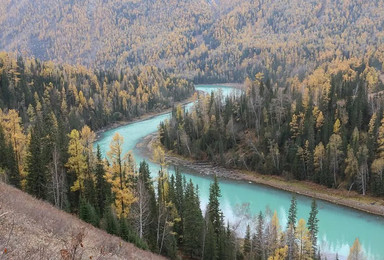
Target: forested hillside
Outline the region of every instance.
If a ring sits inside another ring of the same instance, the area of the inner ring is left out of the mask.
[[[293,75],[305,76],[322,63],[341,56],[362,58],[367,55],[371,55],[381,64],[384,60],[384,4],[381,0],[365,1],[326,0],[321,1],[309,0],[302,1],[254,0],[217,1],[199,0],[185,1],[181,0],[163,1],[141,0],[130,1],[124,0],[89,0],[85,1],[71,0],[66,1],[28,0],[17,1],[5,0],[0,7],[0,48],[9,51],[17,51],[24,55],[31,55],[41,59],[91,66],[95,68],[119,68],[133,67],[140,64],[155,65],[163,69],[181,74],[197,81],[241,81],[262,71],[266,77],[282,82]]]
[[[194,87],[192,83],[186,80],[174,77],[155,67],[148,66],[132,69],[126,69],[117,71],[89,70],[82,66],[58,65],[51,62],[44,62],[34,59],[26,59],[18,58],[3,52],[0,56],[0,109],[7,113],[7,109],[15,109],[19,114],[25,126],[32,124],[36,115],[40,114],[45,117],[52,112],[61,123],[67,123],[68,127],[78,129],[86,124],[95,130],[112,122],[120,120],[129,120],[150,111],[160,111],[165,108],[171,107],[173,103],[190,97],[194,91]]]
[[[369,65],[368,61],[364,62],[354,59],[337,60],[316,69],[307,77],[301,81],[297,78],[292,79],[287,87],[282,87],[277,84],[272,84],[260,74],[250,80],[246,79],[244,91],[239,95],[225,98],[219,94],[201,96],[193,109],[187,113],[179,107],[174,110],[172,119],[162,124],[160,130],[161,142],[167,148],[179,154],[201,160],[211,160],[223,166],[251,170],[266,174],[274,174],[301,180],[310,180],[330,187],[356,190],[364,195],[368,193],[384,197],[384,183],[382,174],[384,169],[384,146],[383,83],[380,79],[380,72]]]

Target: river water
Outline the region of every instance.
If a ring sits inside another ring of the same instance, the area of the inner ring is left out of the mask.
[[[321,251],[330,254],[338,253],[340,259],[345,259],[356,237],[358,237],[368,259],[384,260],[384,218],[376,216],[327,202],[318,200],[319,212],[319,231],[318,240]],[[281,190],[261,185],[239,181],[223,180],[219,180],[222,194],[220,201],[222,210],[226,219],[235,226],[241,222],[238,229],[241,233],[247,220],[238,216],[239,209],[245,204],[252,215],[268,210],[277,212],[283,229],[286,225],[288,211],[292,194]],[[159,123],[171,116],[167,113],[142,121],[111,129],[103,133],[97,142],[105,155],[113,136],[118,131],[124,138],[123,153],[132,150],[138,164],[143,158],[149,163],[153,178],[157,175],[159,168],[157,164],[151,162],[136,146],[143,138],[157,131]],[[198,176],[190,169],[182,169],[182,173],[186,176],[187,180],[191,179],[199,188],[202,209],[204,210],[208,202],[209,188],[212,178],[208,176]],[[297,196],[298,210],[298,218],[308,219],[312,199],[304,196]],[[224,96],[230,94],[234,89],[229,87],[213,85],[200,85],[195,88],[200,91],[209,92],[221,89]],[[172,165],[168,169],[172,173]],[[187,109],[193,104],[188,104]],[[327,259],[334,259],[333,256]]]

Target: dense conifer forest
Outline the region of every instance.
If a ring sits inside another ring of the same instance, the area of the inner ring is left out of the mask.
[[[239,94],[226,98],[219,94],[202,95],[192,110],[186,112],[179,107],[174,110],[172,119],[162,124],[160,129],[161,141],[165,147],[179,154],[199,160],[211,160],[227,167],[251,170],[266,174],[282,175],[289,179],[310,180],[330,187],[356,190],[364,195],[370,193],[379,196],[384,196],[384,182],[382,174],[384,167],[383,147],[384,139],[383,96],[383,83],[379,78],[380,72],[366,62],[355,59],[343,59],[321,66],[302,81],[295,77],[286,88],[273,83],[261,73],[246,81],[243,91]]]

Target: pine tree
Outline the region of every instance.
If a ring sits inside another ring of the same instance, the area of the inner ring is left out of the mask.
[[[43,145],[41,142],[42,139],[39,133],[41,133],[41,129],[39,129],[37,125],[31,131],[30,135],[30,139],[26,161],[27,165],[27,171],[28,171],[26,188],[27,192],[41,199],[46,199],[47,195],[47,169],[45,163],[45,159],[43,153]]]
[[[221,193],[218,181],[216,174],[214,177],[214,181],[210,186],[210,193],[209,198],[208,209],[209,219],[213,226],[214,230],[216,234],[219,234],[223,225],[223,217],[220,208],[219,198],[221,197]]]
[[[95,185],[95,189],[97,201],[97,207],[98,213],[99,213],[101,217],[104,213],[105,206],[110,202],[111,202],[111,193],[110,186],[105,179],[105,175],[104,162],[103,163],[101,152],[99,144],[97,147],[96,160],[95,174],[96,180]]]
[[[7,155],[6,151],[7,147],[5,138],[3,129],[1,123],[0,126],[0,169],[5,170],[6,167],[7,169]]]
[[[243,249],[244,255],[247,256],[251,251],[251,239],[250,228],[249,223],[246,228],[246,232],[244,240]]]
[[[318,227],[318,223],[319,221],[317,216],[318,214],[318,209],[317,204],[315,199],[313,199],[311,205],[311,209],[307,225],[310,235],[310,239],[312,243],[312,246],[314,255],[316,254],[317,248],[317,241]]]
[[[99,220],[95,209],[89,202],[82,198],[80,198],[79,213],[79,217],[86,222],[87,222],[95,226],[98,226],[99,222]]]
[[[2,125],[0,123],[0,170],[4,170],[6,175],[7,176],[5,176],[8,181],[8,183],[14,186],[19,188],[20,186],[20,177],[15,156],[14,153],[12,145],[7,143]]]
[[[180,217],[180,222],[175,223],[174,229],[177,234],[178,234],[179,238],[183,237],[183,231],[185,230],[183,227],[185,209],[184,207],[184,203],[187,203],[187,198],[184,198],[184,190],[182,176],[179,170],[176,167],[175,172],[175,181],[173,186],[171,183],[170,187],[174,187],[174,189],[170,190],[170,198],[174,197],[174,198],[170,200],[173,200],[176,208]],[[183,239],[179,239],[178,243],[179,241]],[[187,186],[188,187],[189,183]]]
[[[6,150],[6,158],[8,167],[7,176],[9,184],[14,186],[15,187],[20,188],[21,186],[21,178],[20,174],[17,160],[16,155],[14,151],[13,146],[10,144],[8,144]]]
[[[183,247],[185,252],[192,258],[197,258],[201,257],[202,247],[203,219],[202,213],[200,208],[200,204],[197,187],[196,190],[191,180],[186,188],[185,195],[184,206],[185,204],[184,211],[183,234]]]
[[[209,219],[209,214],[206,214],[205,223],[206,221],[206,233],[205,235],[204,242],[203,259],[210,260],[217,260],[219,252],[218,251],[217,240],[217,236],[215,232],[215,230],[212,223]]]
[[[120,234],[120,230],[119,223],[115,214],[112,208],[113,207],[107,206],[106,207],[104,210],[103,223],[103,228],[110,234],[118,235]]]
[[[287,228],[290,228],[288,227],[292,226],[294,230],[295,229],[297,214],[297,202],[296,197],[294,194],[292,197],[290,206],[288,216]]]
[[[256,234],[254,243],[255,259],[257,260],[261,260],[265,258],[265,242],[264,223],[264,218],[262,212],[260,212],[257,219]]]
[[[151,178],[148,163],[141,161],[139,169],[139,179],[141,179],[145,186],[147,193],[149,197],[149,215],[148,219],[149,225],[145,226],[143,231],[145,239],[148,243],[149,247],[152,251],[156,251],[157,247],[156,239],[157,219],[157,211],[158,213],[157,203],[155,195],[155,191],[153,186],[153,182]]]

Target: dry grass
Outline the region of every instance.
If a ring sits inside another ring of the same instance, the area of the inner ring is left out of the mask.
[[[77,217],[59,210],[47,203],[36,199],[21,191],[0,182],[0,259],[101,259],[164,259],[164,258],[147,251],[136,248],[135,246],[90,225],[78,219]]]

